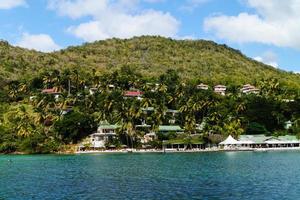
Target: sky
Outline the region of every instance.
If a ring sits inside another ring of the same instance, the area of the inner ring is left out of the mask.
[[[239,50],[247,56],[277,68],[289,71],[300,72],[300,31],[300,0],[0,0],[0,39],[8,41],[12,45],[45,52],[49,52],[84,43],[111,38],[129,38],[142,35],[159,35],[176,39],[195,40],[199,39],[212,40],[218,43],[227,45]]]

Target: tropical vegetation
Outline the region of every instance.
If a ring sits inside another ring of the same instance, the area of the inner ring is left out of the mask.
[[[298,93],[300,86],[300,75],[275,69],[246,57],[236,50],[208,41],[179,41],[158,37],[140,37],[127,40],[114,39],[87,44],[47,54],[14,47],[5,42],[0,43],[0,109],[0,152],[7,153],[17,152],[36,153],[45,153],[66,151],[96,130],[100,122],[119,125],[117,143],[140,147],[140,139],[146,133],[136,127],[143,124],[150,125],[151,131],[157,132],[159,125],[177,124],[185,131],[180,137],[173,134],[158,135],[158,139],[149,145],[160,146],[163,140],[177,140],[192,141],[200,139],[206,143],[217,143],[220,139],[230,134],[236,137],[242,134],[259,134],[278,135],[291,134],[298,135],[300,131],[300,97]],[[240,90],[241,86],[248,83],[255,85],[259,90],[259,94],[242,94]],[[142,98],[124,98],[124,92],[129,90],[143,91]],[[226,96],[216,94],[213,90],[214,84],[223,84],[227,86]],[[197,85],[203,82],[210,86],[208,90],[197,89]],[[167,110],[177,110],[177,115],[169,114]],[[54,93],[42,92],[46,89],[52,89]],[[286,127],[288,120],[293,126]]]

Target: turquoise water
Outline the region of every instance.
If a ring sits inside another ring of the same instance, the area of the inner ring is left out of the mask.
[[[146,154],[122,154],[106,155],[102,154],[92,155],[37,155],[15,156],[0,156],[0,199],[110,199],[218,199],[300,199],[300,151],[291,152],[235,152],[203,153]]]

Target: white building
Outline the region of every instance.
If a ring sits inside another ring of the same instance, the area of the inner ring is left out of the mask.
[[[274,137],[275,136],[255,135],[241,135],[239,139],[237,140],[233,138],[233,137],[229,135],[226,140],[218,144],[224,149],[227,150],[244,150],[244,149],[248,150],[255,149],[253,150],[260,149],[290,148],[294,149],[295,148],[299,149],[300,147],[300,140],[294,135],[289,135]]]
[[[154,132],[150,132],[146,134],[142,137],[144,138],[141,138],[141,143],[144,144],[148,143],[156,139],[157,137],[156,133]]]
[[[197,89],[206,90],[208,90],[209,86],[205,84],[201,83],[202,84],[197,85]]]
[[[250,93],[254,94],[258,94],[259,93],[259,89],[256,88],[256,87],[249,84],[244,85],[241,89],[241,92],[245,94],[250,94]]]
[[[94,149],[98,149],[105,148],[105,145],[109,142],[113,140],[116,136],[116,129],[119,127],[116,125],[103,124],[98,127],[97,132],[94,133],[89,136],[80,146],[81,148],[86,147],[88,147]]]
[[[293,124],[290,120],[285,122],[285,126],[284,126],[286,130],[291,128],[293,125]]]
[[[225,85],[217,85],[215,86],[214,87],[214,92],[221,95],[225,95],[226,93],[226,89],[227,89]]]

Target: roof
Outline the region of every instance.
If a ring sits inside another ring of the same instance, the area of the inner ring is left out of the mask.
[[[124,94],[124,96],[133,97],[137,97],[143,95],[143,92],[139,91],[125,91]]]
[[[168,140],[162,142],[165,144],[185,144],[185,141],[182,139],[171,139],[173,140]]]
[[[179,138],[168,140],[163,141],[164,144],[204,144],[203,140],[199,139],[201,138],[195,137],[191,137],[193,138],[188,139],[190,138]]]
[[[201,88],[199,89],[203,88],[208,89],[209,86],[205,84],[201,83],[202,84],[197,85],[197,88]]]
[[[224,85],[218,85],[214,86],[214,88],[226,88],[226,86]]]
[[[147,108],[142,108],[143,111],[154,111],[154,107],[145,107]]]
[[[224,140],[224,141],[219,144],[222,145],[229,145],[234,144],[238,144],[240,143],[236,140],[230,135]]]
[[[244,93],[255,93],[259,92],[259,89],[254,86],[250,85],[251,84],[247,84],[243,86],[240,90]]]
[[[239,139],[239,141],[243,142],[246,141],[252,141],[254,143],[259,144],[263,143],[267,140],[271,139],[272,137],[273,136],[257,135],[241,135]]]
[[[98,128],[105,129],[116,129],[120,127],[121,126],[116,125],[106,124],[102,124],[101,126],[100,124]]]
[[[289,135],[274,137],[274,136],[256,135],[241,135],[239,141],[240,143],[245,144],[250,141],[255,144],[264,144],[262,143],[271,144],[278,144],[295,143],[299,143],[300,141],[295,135]]]
[[[176,125],[160,125],[159,127],[159,131],[183,131],[183,130],[180,126]]]
[[[136,125],[137,128],[150,128],[152,126],[147,124],[143,124],[141,125]]]
[[[167,112],[172,113],[180,113],[180,111],[179,110],[169,109],[168,108]]]
[[[98,132],[92,134],[89,136],[114,136],[117,134],[115,133],[96,133]]]
[[[180,113],[180,111],[179,110],[169,109],[165,112],[170,113]],[[156,109],[153,107],[149,107],[145,108],[142,108],[143,111],[153,111]]]
[[[278,139],[283,141],[283,140],[287,141],[285,140],[298,140],[297,136],[295,135],[287,135],[283,136],[278,136]]]
[[[50,88],[48,89],[44,89],[43,88],[42,93],[49,94],[58,94],[61,92],[58,92],[56,88]]]
[[[182,132],[183,130],[180,126],[176,125],[160,125],[159,127],[159,131],[165,132],[170,131],[175,131]],[[137,128],[149,128],[152,126],[150,125],[145,124],[143,125],[136,125]]]
[[[180,126],[176,125],[160,125],[159,127],[159,131],[165,132],[166,131],[175,131],[182,132],[183,130]],[[100,124],[98,128],[99,130],[99,128],[104,129],[116,129],[120,127],[119,125],[104,124]],[[136,125],[137,129],[138,127],[141,128],[149,128],[152,126],[150,125],[145,124],[143,125]]]

